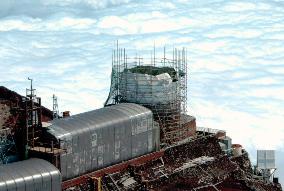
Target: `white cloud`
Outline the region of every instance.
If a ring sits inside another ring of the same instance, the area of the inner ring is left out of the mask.
[[[96,10],[113,6],[128,3],[132,0],[47,0],[49,1],[43,0],[23,0],[19,1],[15,0],[6,0],[4,1],[0,1],[0,17],[7,17],[15,15],[26,15],[34,17],[45,17],[54,14],[58,12],[71,12],[69,13],[79,12],[81,13],[85,11],[85,9],[90,10]]]
[[[96,19],[82,18],[77,18],[67,17],[59,18],[55,20],[55,18],[52,18],[52,20],[42,21],[44,20],[36,18],[38,19],[25,18],[25,17],[21,19],[23,20],[15,19],[9,19],[2,21],[1,25],[0,26],[0,31],[10,31],[14,30],[27,31],[55,31],[62,30],[64,31],[68,29],[71,30],[80,30],[89,28],[92,25],[96,23]]]
[[[260,149],[284,149],[284,129],[282,124],[284,123],[284,119],[281,114],[275,115],[272,117],[268,115],[261,116],[257,116],[246,112],[236,111],[232,109],[208,101],[196,100],[199,102],[194,104],[193,105],[191,112],[192,113],[200,117],[198,121],[197,120],[198,125],[208,127],[219,129],[223,129],[227,131],[228,135],[232,137],[234,143],[238,143],[250,147]],[[206,116],[202,115],[206,112]]]
[[[246,11],[255,10],[257,6],[253,3],[247,2],[233,2],[231,3],[230,3],[224,7],[224,10],[230,12],[239,12]]]

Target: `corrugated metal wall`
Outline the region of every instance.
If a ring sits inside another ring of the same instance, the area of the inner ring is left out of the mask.
[[[61,176],[59,170],[47,161],[40,159],[31,159],[23,161],[0,166],[0,191],[61,191]]]
[[[62,148],[66,148],[68,152],[61,154],[61,172],[64,179],[69,179],[93,170],[101,168],[126,160],[154,151],[158,150],[160,144],[159,129],[158,125],[154,125],[152,111],[140,105],[128,103],[124,103],[72,116],[68,118],[53,121],[53,125],[49,127],[49,132],[58,139],[63,140],[61,146]]]

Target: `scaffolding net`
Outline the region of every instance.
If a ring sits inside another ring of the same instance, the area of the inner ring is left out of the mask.
[[[10,162],[12,154],[14,157],[15,153],[15,144],[11,129],[7,128],[3,129],[0,129],[0,165],[2,164],[6,164]]]
[[[164,47],[163,56],[157,57],[155,47],[151,54],[150,58],[141,57],[136,54],[134,57],[129,57],[124,49],[118,47],[113,51],[112,62],[112,71],[110,92],[108,98],[105,103],[105,106],[126,102],[134,103],[142,105],[152,110],[156,122],[158,122],[161,130],[161,141],[164,143],[171,144],[186,138],[188,129],[182,124],[181,115],[186,114],[187,106],[187,56],[186,49],[174,49],[168,53]]]

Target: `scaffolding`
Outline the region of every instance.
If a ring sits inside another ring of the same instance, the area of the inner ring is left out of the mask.
[[[30,80],[30,88],[26,88],[26,97],[23,98],[25,117],[25,128],[23,132],[25,132],[25,138],[23,138],[24,146],[24,159],[28,158],[28,150],[35,147],[35,142],[40,139],[39,138],[41,134],[41,129],[42,125],[41,114],[42,113],[41,108],[41,98],[36,96],[35,91],[37,90],[33,88],[33,80],[29,78],[27,79]]]
[[[52,96],[53,100],[53,117],[54,119],[59,118],[59,112],[58,105],[57,96],[53,94],[53,98]]]
[[[113,50],[112,57],[112,71],[110,92],[105,104],[105,106],[122,103],[123,102],[129,102],[142,105],[152,110],[154,116],[154,120],[158,122],[161,130],[161,142],[167,144],[171,144],[187,138],[188,130],[183,124],[181,118],[182,115],[186,114],[187,108],[187,52],[185,48],[179,49],[174,48],[172,51],[167,51],[164,47],[162,56],[156,55],[156,48],[151,52],[151,56],[147,58],[136,55],[133,57],[129,57],[126,52],[125,48],[121,48],[117,45],[116,50]]]

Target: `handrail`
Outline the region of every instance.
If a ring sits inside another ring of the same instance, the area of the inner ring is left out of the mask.
[[[66,149],[60,147],[62,140],[60,140],[58,145],[60,146],[56,146],[52,140],[50,143],[42,142],[37,142],[36,146],[30,148],[32,149],[32,150],[40,152],[50,153],[54,154],[58,153],[56,151],[62,150],[60,151],[66,152]]]
[[[210,128],[204,127],[196,127],[196,131],[201,131],[207,133],[215,134],[221,131],[222,132],[227,132],[225,130],[217,129]]]

